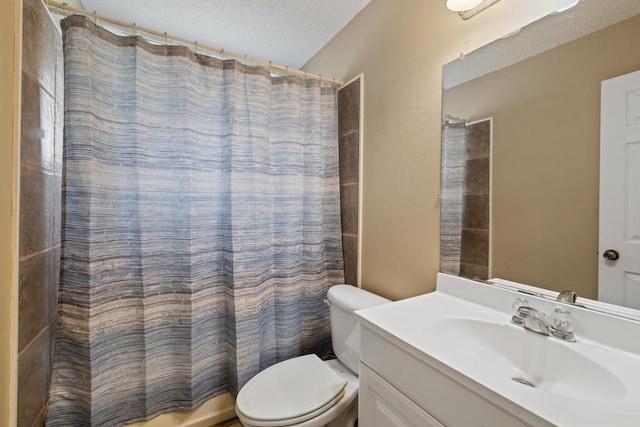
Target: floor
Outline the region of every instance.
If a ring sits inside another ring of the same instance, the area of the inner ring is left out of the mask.
[[[234,418],[234,419],[229,420],[222,423],[217,424],[211,427],[243,427],[238,418]]]

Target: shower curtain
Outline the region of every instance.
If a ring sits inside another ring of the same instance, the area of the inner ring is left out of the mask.
[[[117,36],[78,15],[63,20],[65,109],[62,264],[57,332],[47,426],[111,426],[146,419],[167,411],[188,409],[224,392],[234,393],[258,371],[287,358],[310,352],[330,353],[330,328],[325,297],[328,286],[344,281],[340,228],[336,102],[335,88],[295,77],[271,77],[266,69],[200,55],[184,47],[151,44],[140,37]]]

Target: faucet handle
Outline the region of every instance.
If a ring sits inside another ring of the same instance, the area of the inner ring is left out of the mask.
[[[563,307],[557,306],[553,311],[552,320],[552,324],[554,328],[558,331],[563,332],[571,332],[573,328],[574,323],[573,318],[570,311]]]
[[[552,319],[551,318],[552,324],[549,329],[551,334],[566,341],[572,342],[576,341],[575,336],[572,331],[574,325],[574,321],[570,311],[563,307],[558,306],[553,310]]]

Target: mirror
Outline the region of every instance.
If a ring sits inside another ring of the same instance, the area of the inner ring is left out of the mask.
[[[640,50],[636,47],[640,36],[640,1],[624,0],[613,6],[599,0],[582,0],[575,8],[561,14],[549,16],[526,27],[516,34],[494,42],[444,66],[443,74],[443,143],[441,209],[441,271],[473,278],[498,277],[555,291],[574,288],[581,297],[597,300],[600,120],[600,87],[601,81],[640,69]]]

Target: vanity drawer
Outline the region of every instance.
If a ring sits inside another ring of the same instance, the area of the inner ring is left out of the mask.
[[[455,378],[455,371],[448,375],[426,363],[367,327],[362,327],[362,343],[361,362],[426,411],[449,427],[471,427],[476,426],[509,427],[527,426],[532,427],[551,426],[551,424],[528,412],[520,410],[517,416],[510,413],[493,401],[499,402],[504,405],[508,405],[509,401],[477,385],[477,391],[472,391],[460,382],[460,378]]]
[[[445,426],[405,396],[361,362],[360,367],[359,414],[359,424],[368,427],[385,427],[389,426],[402,427],[445,427]]]

